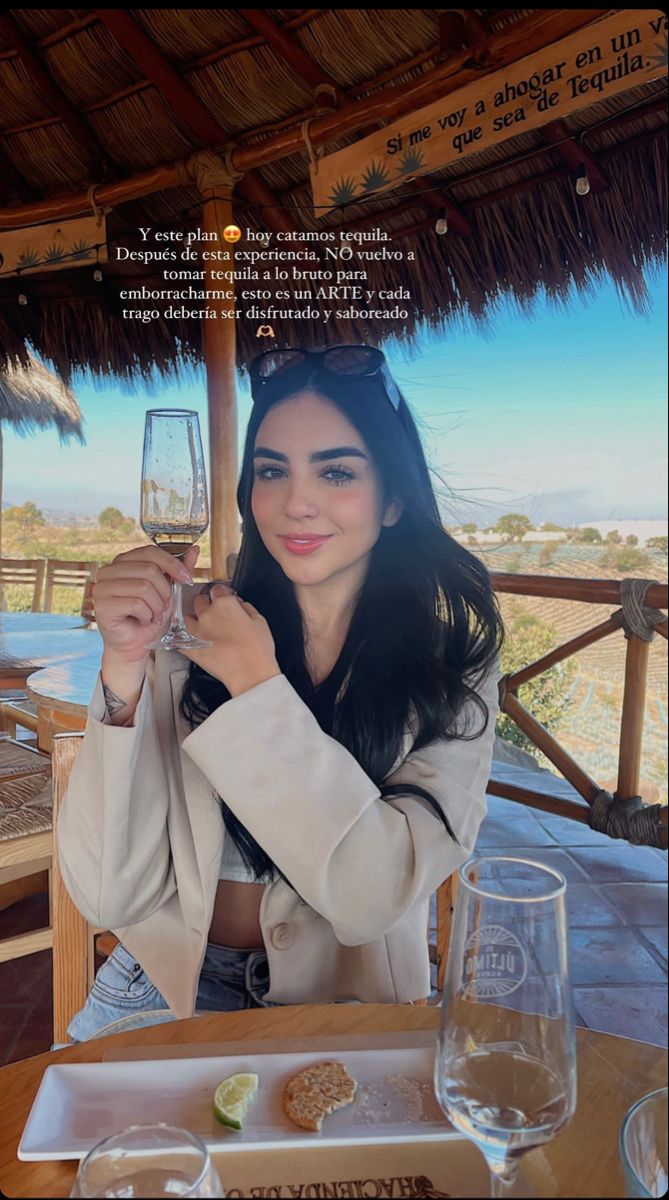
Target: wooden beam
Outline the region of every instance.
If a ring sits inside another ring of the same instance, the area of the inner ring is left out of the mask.
[[[528,712],[513,693],[507,691],[503,706],[503,710],[557,768],[564,777],[589,804],[593,803],[600,790],[595,782],[547,730]]]
[[[79,148],[83,151],[89,162],[93,173],[99,175],[107,158],[106,152],[82,119],[78,115],[60,89],[48,74],[32,47],[11,15],[7,13],[0,13],[0,36],[16,50],[31,81],[51,109],[56,112]]]
[[[90,13],[85,16],[72,21],[47,35],[35,40],[35,46],[40,50],[56,44],[97,22],[97,18]],[[0,52],[0,61],[18,57],[18,50],[13,49]]]
[[[439,39],[437,61],[441,60],[467,46],[469,41],[465,24],[464,16],[462,11],[453,9],[446,9],[438,18]]]
[[[458,75],[457,57],[411,82],[389,90],[380,97],[376,95],[314,119],[310,131],[312,143],[318,145],[363,128],[371,120],[387,120],[432,99],[437,85],[444,94],[481,75],[477,72],[467,72],[467,80]],[[515,25],[513,36],[508,28],[491,37],[490,42],[501,63],[507,63],[529,54],[590,23],[602,15],[602,10],[553,10],[540,12]],[[101,186],[96,193],[97,204],[114,205],[184,183],[184,164],[180,162],[171,166],[163,165],[137,174],[121,183]],[[279,160],[305,148],[300,128],[282,132],[263,142],[237,146],[231,157],[232,167],[241,172]],[[0,228],[13,228],[32,223],[78,215],[90,208],[86,195],[71,194],[34,205],[0,210]],[[509,162],[500,165],[500,169],[508,169]]]
[[[507,687],[514,692],[526,683],[549,669],[554,665],[570,657],[586,647],[610,635],[622,627],[622,610],[619,610],[609,618],[595,627],[560,645],[533,663],[509,676],[507,680]]]
[[[620,742],[617,793],[622,800],[639,794],[643,731],[645,710],[647,675],[650,643],[632,635],[627,642],[623,699],[620,728]]]
[[[589,810],[577,802],[572,802],[527,788],[491,779],[487,786],[487,793],[511,800],[525,805],[572,819],[589,825]]]
[[[576,577],[564,577],[521,575],[492,572],[490,576],[493,588],[497,592],[516,594],[546,598],[562,599],[599,604],[621,604],[621,582],[614,580],[584,579]],[[656,608],[667,608],[669,588],[666,584],[657,583],[649,587],[644,600],[644,606]]]
[[[350,101],[350,92],[342,87],[322,68],[315,63],[262,9],[238,10],[245,20],[261,33],[285,62],[304,79],[307,84],[315,89],[320,84],[326,84],[334,89],[337,103]],[[421,178],[412,181],[416,190],[423,193],[429,205],[436,211],[445,210],[452,230],[462,236],[472,236],[472,226],[458,209],[454,202],[438,187]],[[361,135],[374,130],[379,126],[375,125],[370,129],[359,130]]]
[[[217,310],[217,318],[202,321],[203,350],[206,368],[210,451],[210,532],[212,578],[227,579],[226,556],[239,550],[239,519],[236,496],[238,470],[237,449],[236,356],[236,303],[231,288],[223,300],[208,300],[207,306]],[[197,166],[197,186],[203,197],[202,225],[206,233],[215,232],[221,245],[225,227],[233,221],[232,187],[213,155],[205,153],[199,156],[201,166]],[[208,291],[220,291],[220,283],[213,278],[216,262],[203,262],[205,274],[204,288]],[[234,247],[229,244],[230,256],[234,256]]]
[[[295,227],[289,213],[282,208],[280,200],[257,171],[248,171],[237,185],[237,190],[253,208],[264,210],[262,219],[266,228],[275,231],[291,232]]]
[[[596,193],[605,190],[611,182],[592,153],[574,137],[566,123],[562,120],[555,120],[542,128],[541,132],[544,137],[554,148],[572,170],[576,170],[581,164],[585,166],[587,173],[591,192]]]
[[[347,100],[347,92],[323,69],[317,65],[301,47],[286,34],[284,30],[269,17],[266,10],[252,9],[238,9],[238,14],[252,26],[293,70],[297,74],[314,89],[320,84],[325,83],[335,88],[337,103]]]
[[[113,36],[117,42],[153,84],[171,109],[187,126],[197,143],[206,146],[224,145],[229,139],[229,135],[219,124],[201,100],[188,86],[164,56],[158,47],[128,11],[109,8],[92,10]]]
[[[220,124],[202,101],[166,59],[158,47],[135,20],[124,10],[102,9],[95,12],[117,41],[157,89],[172,112],[185,123],[199,144],[206,147],[224,147],[230,140],[230,135]],[[260,203],[268,205],[277,203],[261,176],[255,174],[240,183],[239,189],[251,203],[257,203],[260,195]],[[287,231],[293,226],[281,210],[274,210],[267,213],[267,226],[273,230]]]
[[[176,167],[160,167],[123,183],[103,186],[96,190],[97,203],[121,204],[185,182],[179,173],[180,164]],[[33,202],[22,207],[0,208],[0,228],[14,228],[51,219],[62,219],[89,211],[90,207],[86,197],[70,196],[63,201],[46,200]],[[464,211],[469,212],[492,204],[546,182],[568,177],[570,170],[565,166],[521,180],[497,190],[463,202]],[[345,224],[343,228],[353,230],[371,227],[394,215],[399,215],[415,206],[415,201],[407,201],[391,209],[381,210]],[[600,151],[600,158],[608,159],[633,145],[641,144],[667,134],[667,126],[662,126]],[[412,225],[396,231],[392,236],[397,239],[417,235],[432,228],[434,224],[434,217],[430,216]],[[507,170],[514,165],[513,160],[500,161],[499,170]],[[458,185],[478,177],[479,172],[455,181]],[[277,196],[275,202],[282,203],[282,196]],[[292,189],[289,195],[300,190]]]
[[[444,96],[481,77],[481,71],[462,68],[470,53],[465,51],[417,78],[407,81],[360,101],[350,103],[335,112],[315,119],[310,130],[311,143],[316,147],[362,129],[368,124],[392,119],[434,99],[436,89]],[[537,51],[605,15],[603,10],[541,10],[490,37],[491,51],[495,53],[499,66],[507,65]],[[278,135],[259,146],[239,147],[233,159],[236,170],[243,170],[285,157],[305,147],[300,129]]]
[[[187,73],[213,64],[224,58],[240,52],[247,49],[251,49],[264,44],[265,40],[262,35],[254,35],[228,44],[218,49],[205,53],[183,65],[182,70]],[[283,30],[294,30],[302,27],[322,15],[328,10],[313,8],[304,10],[299,10],[297,15],[287,20],[283,26]]]

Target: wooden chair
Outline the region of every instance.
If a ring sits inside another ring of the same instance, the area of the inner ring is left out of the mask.
[[[31,608],[33,612],[40,611],[46,564],[44,559],[18,559],[0,558],[0,594],[5,586],[12,585],[21,585],[33,588]]]
[[[437,970],[436,988],[439,999],[443,991],[452,920],[457,891],[458,873],[457,870],[439,886],[436,895],[436,941],[429,944],[430,959],[432,963],[436,964]]]
[[[44,601],[44,612],[52,612],[53,592],[54,587],[80,587],[84,589],[84,594],[82,602],[82,613],[86,597],[85,585],[87,581],[94,582],[98,566],[98,562],[90,561],[82,561],[76,562],[67,560],[47,559],[46,564],[46,583]]]
[[[81,611],[82,617],[90,624],[95,623],[94,592],[94,581],[91,577],[85,580]]]
[[[0,700],[0,733],[5,733],[14,739],[17,735],[17,725],[37,735],[37,707],[34,702],[20,697],[10,700],[4,701]]]
[[[52,792],[54,837],[52,871],[53,981],[53,1043],[64,1043],[68,1041],[67,1028],[74,1015],[83,1007],[95,975],[95,938],[97,933],[106,932],[94,929],[78,911],[65,888],[59,869],[55,831],[59,807],[68,785],[70,773],[84,736],[82,732],[55,734],[52,751]],[[111,940],[107,953],[115,940],[112,935],[107,935]]]
[[[0,910],[37,891],[48,890],[50,898],[50,922],[48,927],[0,940],[0,962],[11,960],[52,947],[52,921],[50,876],[52,863],[52,827],[50,765],[49,758],[4,736],[0,741]]]

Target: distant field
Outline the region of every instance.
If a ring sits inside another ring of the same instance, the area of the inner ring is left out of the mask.
[[[612,790],[615,782],[626,643],[622,631],[580,653],[577,659],[578,669],[572,688],[572,702],[559,733],[560,740],[598,782]],[[611,547],[553,543],[549,552],[540,544],[509,544],[495,548],[469,547],[491,571],[566,577],[619,579],[625,576],[604,563]],[[50,526],[19,536],[6,521],[3,533],[4,557],[51,557],[107,563],[117,554],[146,540],[140,529],[121,537],[99,529]],[[651,647],[644,731],[642,790],[645,800],[667,799],[667,641],[657,636]],[[530,613],[555,629],[555,642],[559,645],[605,619],[615,607],[513,596],[500,595],[501,612],[507,620],[519,612]],[[644,567],[631,573],[667,583],[667,558],[656,552],[646,552]],[[54,611],[77,612],[82,595],[74,589],[59,589],[55,595]],[[16,611],[31,606],[28,590],[6,588],[5,606]],[[201,563],[210,562],[209,539],[202,539]]]

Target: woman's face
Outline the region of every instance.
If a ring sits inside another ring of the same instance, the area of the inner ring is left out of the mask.
[[[262,542],[290,580],[299,586],[349,580],[352,588],[364,579],[372,550],[383,526],[395,524],[400,514],[393,504],[385,512],[381,482],[366,442],[338,408],[318,393],[307,389],[275,405],[264,418],[258,430],[254,450],[254,478],[251,507]]]

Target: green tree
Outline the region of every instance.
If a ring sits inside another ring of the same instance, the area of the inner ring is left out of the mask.
[[[638,574],[650,568],[651,562],[649,556],[643,551],[633,547],[627,547],[620,549],[611,548],[602,562],[602,566],[609,570],[615,570],[623,574],[630,575]]]
[[[598,544],[602,542],[602,539],[599,530],[593,527],[585,527],[578,530],[577,541],[588,544]]]
[[[606,544],[615,545],[620,545],[622,542],[622,537],[618,530],[616,529],[608,532],[606,535],[604,540]]]
[[[462,526],[462,532],[468,534],[473,534],[477,532],[477,524],[473,522],[468,522]]]
[[[100,512],[98,519],[98,523],[101,529],[118,530],[124,520],[122,512],[117,507],[109,506]]]
[[[668,551],[668,540],[667,536],[657,536],[649,538],[646,542],[646,549],[655,550],[667,555]]]
[[[543,532],[568,532],[564,528],[558,525],[549,522],[545,522],[541,527]]]
[[[576,667],[574,659],[568,659],[553,666],[518,689],[518,698],[531,714],[551,733],[557,733],[569,704]],[[501,666],[503,674],[511,674],[539,659],[555,646],[557,638],[556,632],[552,626],[543,623],[531,613],[517,612],[506,626],[506,639],[501,655]],[[540,757],[540,751],[506,714],[501,714],[497,723],[497,733],[504,739],[524,749],[536,757]]]
[[[639,540],[637,536],[633,534],[629,534],[625,539],[625,545],[631,547],[638,546]]]
[[[509,513],[502,516],[498,521],[495,530],[512,542],[515,540],[521,541],[525,533],[529,532],[533,529],[533,525],[525,515],[517,513]]]
[[[23,505],[10,507],[5,512],[4,516],[7,521],[11,523],[18,529],[25,532],[44,527],[46,524],[42,511],[31,501],[26,501]]]

